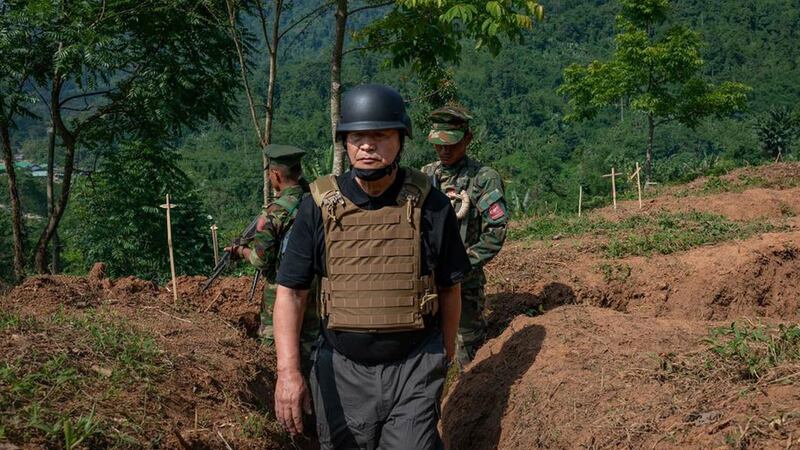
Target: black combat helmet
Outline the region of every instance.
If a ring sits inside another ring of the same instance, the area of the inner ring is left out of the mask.
[[[394,129],[401,129],[410,138],[412,134],[412,126],[410,117],[406,113],[404,101],[400,94],[389,86],[372,84],[356,86],[345,93],[342,101],[340,117],[336,127],[337,137],[345,133],[355,131]]]

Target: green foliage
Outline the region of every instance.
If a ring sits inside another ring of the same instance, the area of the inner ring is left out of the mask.
[[[703,79],[699,72],[704,63],[700,53],[703,44],[698,33],[684,26],[674,25],[662,30],[669,4],[667,0],[624,0],[622,13],[617,19],[618,33],[615,38],[616,47],[612,58],[607,62],[594,61],[588,65],[572,64],[564,70],[564,82],[558,92],[568,96],[573,112],[564,118],[574,120],[593,119],[602,109],[628,102],[634,111],[645,114],[648,119],[648,148],[652,149],[652,135],[656,126],[673,120],[695,129],[704,118],[711,116],[722,117],[744,109],[750,88],[741,83],[725,82],[717,87]],[[651,157],[648,152],[648,177]]]
[[[608,243],[601,245],[605,255],[611,258],[621,258],[629,256],[649,256],[653,254],[669,254],[705,245],[739,239],[744,239],[753,235],[773,231],[776,227],[771,224],[758,221],[741,223],[729,220],[719,215],[695,212],[690,213],[662,214],[649,218],[641,223],[639,219],[625,219],[630,224],[636,223],[635,232],[619,237],[612,237]]]
[[[79,183],[74,194],[75,198],[71,217],[67,219],[71,225],[67,238],[74,250],[74,270],[87,270],[95,261],[104,261],[108,266],[109,275],[116,276],[131,274],[148,279],[163,280],[169,277],[169,267],[165,213],[159,206],[165,202],[165,195],[170,194],[171,203],[178,205],[171,211],[173,240],[177,272],[184,274],[204,273],[210,265],[209,220],[202,208],[199,196],[191,181],[177,165],[179,157],[173,149],[159,144],[134,142],[123,145],[105,160],[97,173]]]
[[[719,215],[700,212],[676,213],[662,212],[654,215],[639,215],[631,216],[619,221],[612,221],[599,217],[583,217],[559,215],[553,214],[529,220],[525,226],[510,231],[509,238],[514,239],[547,240],[557,236],[568,237],[589,236],[606,240],[599,248],[607,258],[621,258],[631,256],[648,256],[654,254],[668,254],[689,249],[708,244],[746,238],[755,234],[773,231],[779,227],[762,221],[744,222],[736,222]]]
[[[409,66],[415,74],[422,89],[421,94],[428,104],[437,107],[456,98],[456,92],[451,73],[447,66],[460,61],[463,41],[467,39],[474,41],[476,49],[486,48],[494,55],[498,55],[506,40],[521,42],[525,32],[531,30],[535,21],[543,21],[544,11],[542,5],[529,0],[481,1],[475,0],[398,0],[396,7],[382,18],[373,22],[355,35],[356,39],[366,43],[367,47],[380,49],[389,55],[388,62],[395,68]]]
[[[497,55],[474,47],[475,40],[462,40],[457,63],[438,62],[424,67],[431,76],[429,84],[412,68],[414,48],[408,47],[409,59],[382,66],[394,57],[393,38],[383,41],[378,53],[353,50],[369,43],[359,38],[365,26],[389,17],[401,8],[396,4],[351,15],[342,78],[345,90],[357,83],[376,82],[395,86],[410,100],[408,107],[414,121],[414,139],[407,141],[402,162],[418,167],[434,160],[437,156],[425,139],[429,126],[424,122],[432,105],[456,98],[473,110],[475,139],[469,153],[501,171],[514,215],[576,212],[579,186],[583,187],[584,209],[610,204],[609,179],[600,177],[612,167],[630,174],[635,161],[643,164],[643,135],[647,126],[646,116],[631,110],[629,98],[620,107],[599,107],[593,121],[563,122],[564,115],[572,112],[565,97],[555,92],[564,80],[564,68],[572,64],[587,65],[592,61],[609,61],[615,52],[615,19],[623,10],[619,1],[562,0],[546,5],[549,16],[530,31],[523,29],[524,43],[501,35],[502,49]],[[765,0],[754,3],[689,0],[671,3],[670,21],[654,28],[654,39],[662,39],[673,22],[699,33],[706,45],[700,48],[704,63],[695,78],[719,87],[728,79],[752,86],[748,111],[727,118],[701,121],[694,130],[674,121],[659,125],[654,146],[654,181],[664,184],[690,181],[698,177],[723,175],[738,166],[762,164],[770,159],[761,148],[754,127],[757,118],[775,106],[796,104],[800,98],[800,45],[800,8],[791,0]],[[183,133],[176,145],[182,157],[179,164],[201,193],[203,209],[213,216],[224,240],[238,232],[262,209],[260,155],[244,97],[235,98],[235,117],[226,123],[192,121],[196,130]],[[282,40],[275,103],[274,142],[296,144],[308,150],[307,173],[326,174],[330,165],[329,73],[331,28],[329,21],[318,20],[294,29]],[[424,55],[446,54],[450,45],[438,29],[449,26],[438,19],[438,2],[418,1],[402,21],[419,24],[408,28]],[[18,130],[12,134],[12,144],[41,165],[47,124],[18,115]],[[310,0],[294,0],[283,16],[287,24],[320,5]],[[254,85],[265,85],[258,77],[266,71],[266,60],[254,60]],[[79,154],[78,167],[91,170],[95,161],[92,153]],[[636,186],[619,180],[618,193],[629,198]],[[66,255],[83,262],[82,255],[72,250],[61,232]],[[43,203],[33,204],[25,199],[24,212],[44,211]],[[485,2],[461,1],[476,6],[478,15],[488,15]],[[790,150],[783,159],[796,159],[796,151]],[[239,73],[234,69],[230,74],[237,78],[230,87],[235,90]],[[198,45],[204,41],[203,32],[196,32]],[[257,20],[246,25],[252,30],[260,26]],[[130,132],[138,132],[138,125],[131,124]],[[11,262],[0,258],[0,268]],[[74,271],[85,270],[82,262]],[[81,226],[74,220],[69,228]],[[42,195],[30,196],[42,202]],[[101,146],[110,151],[115,145]]]
[[[599,265],[598,270],[601,272],[606,283],[619,282],[624,282],[631,276],[632,267],[626,264],[614,264],[605,262]]]
[[[800,361],[800,326],[793,324],[788,325],[780,324],[777,328],[773,326],[734,322],[728,327],[713,328],[707,341],[712,345],[711,349],[721,360],[726,366],[733,367],[745,379],[759,379],[766,375],[772,368],[784,363],[794,363]]]
[[[762,148],[765,153],[773,159],[777,159],[785,155],[791,147],[793,142],[800,134],[800,110],[794,112],[785,107],[778,107],[770,110],[765,114],[759,118],[755,125],[755,130],[760,142]]]

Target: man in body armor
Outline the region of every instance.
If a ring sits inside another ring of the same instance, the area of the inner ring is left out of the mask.
[[[274,316],[278,376],[274,400],[277,419],[292,435],[303,431],[302,413],[310,413],[312,397],[321,449],[441,449],[437,427],[440,399],[447,368],[454,353],[460,310],[460,282],[471,266],[458,235],[456,218],[447,198],[434,188],[421,172],[398,166],[404,139],[411,136],[411,123],[402,98],[394,89],[379,85],[361,85],[344,95],[336,136],[345,144],[352,169],[340,176],[321,177],[311,185],[312,198],[303,200],[277,278],[279,284]],[[321,277],[321,302],[322,332],[310,375],[310,393],[299,371],[299,326],[309,286],[315,275]]]
[[[459,234],[466,248],[473,269],[462,282],[462,311],[458,339],[457,361],[462,367],[474,358],[476,352],[486,339],[486,322],[484,317],[486,277],[482,268],[500,251],[505,239],[508,220],[508,212],[504,194],[503,180],[496,171],[468,157],[466,151],[472,139],[469,122],[472,118],[468,109],[458,106],[447,106],[433,111],[430,116],[432,127],[427,140],[434,145],[440,160],[422,167],[422,172],[431,177],[433,185],[446,194],[452,203],[459,221]]]
[[[276,274],[296,217],[299,205],[307,190],[303,186],[301,161],[306,151],[294,146],[271,144],[265,150],[269,159],[268,175],[277,197],[265,207],[257,224],[254,238],[251,242],[252,248],[245,246],[235,246],[225,248],[233,256],[244,259],[264,274],[265,286],[260,309],[260,324],[258,335],[265,344],[272,345],[274,340],[272,312],[274,307],[276,286],[275,282]],[[316,314],[316,309],[313,304],[307,308],[302,329],[302,344],[304,367],[310,369],[310,354],[319,332],[318,320]],[[310,303],[315,300],[312,295]]]

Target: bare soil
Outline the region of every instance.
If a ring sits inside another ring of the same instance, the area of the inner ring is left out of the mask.
[[[744,169],[722,177],[735,192],[707,193],[708,179],[665,191],[658,197],[647,200],[641,213],[636,202],[621,202],[617,211],[609,207],[591,213],[614,221],[636,214],[687,211],[713,212],[734,220],[788,220],[789,229],[666,255],[609,259],[596,250],[596,239],[588,238],[509,242],[487,269],[488,317],[491,339],[449,390],[444,407],[442,430],[451,449],[632,448],[800,448],[800,367],[795,362],[778,365],[770,376],[754,381],[717,369],[718,363],[709,350],[709,330],[739,320],[755,324],[797,323],[800,318],[800,229],[792,215],[800,210],[800,164],[781,164]]]
[[[0,310],[25,317],[44,318],[58,314],[70,318],[89,318],[93,321],[121,323],[138,333],[153,337],[168,369],[144,386],[140,383],[125,387],[127,391],[110,396],[107,383],[86,383],[80,394],[59,405],[59,410],[85,414],[94,408],[96,417],[110,423],[145,447],[163,448],[224,449],[229,445],[235,448],[286,448],[291,444],[273,421],[272,400],[274,389],[274,351],[253,339],[253,317],[257,317],[259,297],[249,304],[246,299],[251,280],[246,278],[223,278],[205,293],[199,292],[203,277],[181,277],[178,284],[179,302],[174,304],[171,292],[150,282],[132,278],[108,280],[94,272],[87,277],[47,276],[31,277],[0,300]],[[88,349],[80,348],[70,349],[70,343],[53,340],[57,336],[63,337],[65,326],[44,323],[28,330],[0,331],[0,360],[12,362],[33,358],[44,360],[60,354],[68,354],[87,380],[104,371],[102,364]],[[11,442],[24,448],[39,448],[48,443],[36,436],[23,443],[11,437]],[[96,436],[89,447],[104,447],[113,443]]]
[[[596,238],[508,242],[499,256],[487,267],[490,339],[449,390],[444,402],[441,428],[449,449],[630,448],[800,448],[800,368],[797,363],[780,364],[756,382],[722,369],[710,350],[709,330],[739,320],[769,324],[796,323],[800,316],[800,224],[794,215],[800,212],[800,164],[782,164],[740,170],[716,179],[703,179],[681,187],[665,188],[639,211],[637,202],[623,201],[617,211],[607,207],[590,214],[615,220],[633,215],[696,210],[721,214],[733,220],[784,221],[790,225],[776,232],[665,255],[611,259],[598,252]],[[241,448],[306,448],[315,446],[309,438],[291,443],[273,420],[274,352],[254,340],[260,296],[248,303],[249,278],[224,278],[205,292],[200,292],[203,277],[179,277],[176,303],[170,288],[134,278],[107,279],[100,264],[86,277],[48,276],[32,277],[0,298],[0,312],[35,319],[38,324],[0,328],[0,366],[18,364],[24,369],[64,354],[79,371],[79,395],[68,395],[64,387],[54,385],[46,395],[62,414],[76,418],[92,410],[107,432],[80,444],[86,448],[122,447],[214,449]],[[109,364],[67,321],[80,319],[116,323],[154,339],[163,369],[146,379],[122,381],[123,388],[112,389]],[[9,427],[2,435],[10,411],[0,411],[0,448],[64,447],[42,433],[16,436]],[[113,440],[116,431],[133,439],[125,445]],[[0,395],[9,392],[0,378]]]

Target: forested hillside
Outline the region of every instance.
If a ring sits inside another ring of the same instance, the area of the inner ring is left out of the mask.
[[[629,173],[644,157],[646,127],[643,115],[632,113],[624,102],[587,122],[564,122],[569,110],[566,98],[558,93],[566,66],[607,59],[614,52],[615,18],[620,9],[617,1],[556,0],[543,3],[546,18],[524,34],[523,42],[507,42],[497,56],[463,41],[460,63],[450,68],[458,99],[474,111],[476,138],[470,150],[473,155],[497,168],[507,181],[509,203],[515,215],[572,211],[576,207],[579,186],[583,187],[584,203],[588,208],[608,203],[608,179],[601,177],[613,167]],[[668,24],[683,23],[699,31],[705,42],[703,72],[710,82],[735,81],[751,86],[747,111],[731,118],[709,119],[693,130],[677,124],[667,124],[656,131],[654,181],[660,183],[690,180],[700,175],[723,173],[731,168],[770,160],[756,132],[756,124],[774,110],[787,107],[790,114],[800,98],[800,7],[790,0],[767,0],[749,4],[728,0],[675,0]],[[186,172],[176,189],[191,193],[193,212],[220,225],[223,241],[233,236],[261,209],[262,197],[260,149],[251,123],[242,89],[237,86],[239,101],[231,120],[198,122],[161,145],[180,170]],[[279,53],[272,142],[298,145],[312,152],[305,168],[310,177],[330,171],[330,127],[329,120],[330,54],[334,16],[331,10],[287,35]],[[363,43],[347,38],[342,77],[345,88],[359,83],[376,82],[394,85],[409,99],[416,132],[403,157],[408,165],[419,166],[435,158],[425,139],[425,117],[431,107],[409,67],[391,68],[381,50],[357,50]],[[87,229],[81,226],[94,205],[114,200],[97,196],[91,175],[77,178],[74,203],[68,208],[60,232],[67,272],[87,271],[93,255],[104,255],[91,244],[114,234],[86,236]],[[22,117],[10,139],[28,161],[46,163],[47,121]],[[34,230],[43,226],[37,216],[47,215],[43,182],[20,170],[24,213],[30,213],[26,224]],[[78,148],[78,168],[99,174],[126,163],[108,156],[117,150],[117,144],[102,151],[92,148]],[[11,257],[6,207],[0,210],[1,265],[7,268]],[[257,93],[266,89],[267,61],[254,61],[251,83]],[[283,15],[287,23],[317,6],[317,1],[297,0]],[[349,30],[354,33],[389,10],[379,9],[350,19]],[[208,259],[178,269],[191,274],[208,264]],[[252,45],[258,49],[258,22],[251,17]],[[797,144],[783,158],[797,159]],[[618,187],[624,196],[632,187],[622,181]],[[56,165],[64,158],[56,151]],[[119,216],[111,207],[104,212]],[[113,175],[104,179],[113,184]]]
[[[620,7],[613,1],[562,0],[546,4],[547,18],[527,35],[524,43],[509,43],[496,58],[465,43],[461,64],[453,68],[459,99],[474,111],[478,138],[471,151],[482,160],[494,164],[506,178],[517,213],[570,209],[576,204],[579,183],[598,206],[607,199],[608,183],[600,177],[612,166],[628,169],[643,158],[644,132],[642,117],[618,112],[609,113],[592,122],[565,124],[562,120],[568,109],[564,98],[556,93],[567,65],[608,57],[613,47],[614,19]],[[719,171],[764,160],[754,128],[756,118],[778,105],[792,107],[800,94],[800,50],[793,43],[799,41],[800,9],[790,1],[771,0],[752,5],[721,1],[676,1],[674,21],[691,24],[707,42],[705,71],[711,80],[736,80],[752,87],[748,112],[733,119],[709,120],[696,130],[667,126],[657,134],[655,181],[684,181],[710,171]],[[311,169],[324,171],[329,159],[328,90],[329,37],[322,30],[331,27],[328,19],[315,24],[288,52],[279,73],[274,141],[297,144],[315,152]],[[180,149],[196,180],[232,197],[215,198],[209,205],[218,216],[232,207],[218,201],[258,206],[258,151],[245,113],[229,131],[213,125],[205,133],[189,136]],[[430,109],[417,95],[416,87],[407,70],[385,69],[381,55],[360,52],[349,55],[345,61],[345,86],[374,81],[395,85],[414,101],[411,106],[418,131],[405,156],[407,164],[419,166],[435,158],[425,139],[424,113]]]

